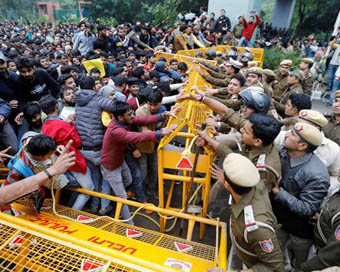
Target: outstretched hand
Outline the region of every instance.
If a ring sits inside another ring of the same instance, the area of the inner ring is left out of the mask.
[[[55,175],[59,175],[65,173],[69,168],[75,164],[75,155],[74,151],[69,153],[68,152],[68,151],[70,147],[73,142],[71,139],[66,146],[62,148],[60,156],[59,156],[54,164],[48,169],[53,176]]]

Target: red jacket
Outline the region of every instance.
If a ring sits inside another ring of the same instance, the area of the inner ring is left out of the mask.
[[[256,21],[254,23],[250,24],[243,18],[243,21],[244,29],[242,33],[242,36],[246,38],[249,42],[251,39],[253,34],[256,27],[260,22],[260,18],[256,13]]]
[[[130,131],[129,132],[128,128],[119,123],[114,117],[108,127],[104,136],[103,146],[101,156],[101,163],[103,167],[109,170],[113,170],[121,166],[125,158],[125,151],[129,144],[133,144],[148,141],[156,141],[157,137],[161,136],[159,131],[141,132],[143,133]],[[160,120],[160,115],[143,116],[135,116],[133,119],[133,125],[148,125],[156,123]]]
[[[49,136],[55,140],[58,145],[62,145],[66,146],[69,140],[73,140],[73,144],[70,147],[69,152],[74,151],[76,160],[75,165],[69,168],[70,171],[79,172],[85,174],[87,170],[87,165],[85,160],[83,156],[78,149],[81,148],[82,144],[80,136],[79,136],[75,126],[71,125],[67,122],[62,120],[57,117],[55,119],[54,117],[50,119],[49,118],[45,121],[42,127],[42,133]]]

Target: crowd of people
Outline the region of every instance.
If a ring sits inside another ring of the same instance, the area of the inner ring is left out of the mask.
[[[339,33],[330,43],[334,53],[327,64],[324,50],[314,39],[304,48],[298,69],[292,69],[292,60],[282,59],[277,72],[262,68],[253,60],[251,39],[261,20],[256,12],[252,12],[250,18],[239,17],[239,23],[233,27],[222,9],[218,18],[212,13],[208,19],[205,13],[196,18],[183,18],[186,23],[165,29],[138,22],[134,25],[125,24],[115,27],[87,23],[54,25],[50,24],[24,25],[10,21],[0,22],[0,144],[13,158],[8,162],[4,153],[0,153],[0,164],[9,166],[10,171],[1,190],[6,190],[6,200],[0,198],[1,212],[12,214],[9,188],[22,188],[13,190],[15,196],[29,193],[38,212],[54,177],[54,189],[78,187],[144,203],[157,202],[158,194],[157,159],[157,146],[161,138],[175,131],[176,126],[167,126],[168,117],[175,117],[182,108],[175,103],[192,100],[206,104],[215,113],[207,118],[205,128],[197,131],[199,137],[194,144],[199,146],[206,145],[214,151],[223,164],[222,168],[214,164],[210,167],[213,180],[209,202],[214,202],[221,191],[228,189],[232,198],[231,211],[232,271],[313,271],[339,265],[340,241],[340,173],[340,89],[340,58]],[[203,58],[195,58],[192,68],[176,59],[155,58],[158,51],[173,53],[183,50],[214,46],[220,44],[231,45],[231,49],[223,56],[213,49],[207,52],[207,58],[219,61],[218,66],[208,64]],[[101,215],[108,214],[113,208],[110,201],[83,194],[74,194],[62,201],[73,208]],[[311,96],[315,83],[328,72],[328,100],[333,111],[325,115],[312,109]],[[191,72],[196,72],[210,85],[201,90],[194,86],[191,93],[183,94]],[[279,32],[267,24],[261,25],[260,32],[267,39],[275,40]],[[123,205],[121,215],[130,224],[134,224],[128,206]],[[100,65],[89,69],[82,63],[95,59]],[[288,41],[282,50],[294,50],[294,41]],[[39,175],[30,188],[25,186],[34,175]],[[285,39],[290,37],[288,31],[279,30]],[[239,54],[236,46],[246,46]],[[250,270],[242,270],[242,261]],[[314,243],[316,251],[311,250]]]

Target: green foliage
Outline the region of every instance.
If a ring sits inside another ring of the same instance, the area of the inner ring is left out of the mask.
[[[326,33],[328,34],[333,31],[335,21],[337,17],[339,10],[339,0],[297,0],[296,3],[293,17],[291,27],[291,29],[295,30],[298,35],[306,36],[313,33],[319,33],[318,37],[321,33]]]
[[[267,69],[276,70],[277,70],[280,63],[283,59],[289,59],[293,61],[292,69],[295,69],[296,66],[297,68],[301,60],[301,58],[298,54],[294,53],[285,53],[281,50],[276,48],[272,48],[270,49],[265,49],[263,67]]]
[[[117,23],[116,19],[112,17],[100,17],[102,18],[98,18],[97,20],[100,24],[112,26],[116,25]]]
[[[174,23],[179,12],[198,11],[200,6],[208,6],[208,0],[157,0],[145,0],[141,1],[129,0],[91,0],[92,4],[90,7],[91,14],[94,19],[114,17],[119,23],[128,22],[134,22],[137,20],[144,22],[151,22],[154,24],[160,24],[169,25]]]
[[[154,14],[153,18],[152,23],[156,25],[160,24],[165,25],[171,25],[175,23],[178,13],[178,8],[181,1],[182,0],[163,0],[165,1],[159,3],[155,3],[151,5],[144,4],[144,7],[149,15]]]

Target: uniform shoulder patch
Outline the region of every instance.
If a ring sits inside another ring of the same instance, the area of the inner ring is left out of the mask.
[[[340,240],[340,225],[338,225],[335,231],[335,236],[337,240]]]
[[[264,240],[259,242],[260,245],[262,250],[265,252],[270,253],[274,250],[274,246],[272,240],[270,239],[268,240]]]

